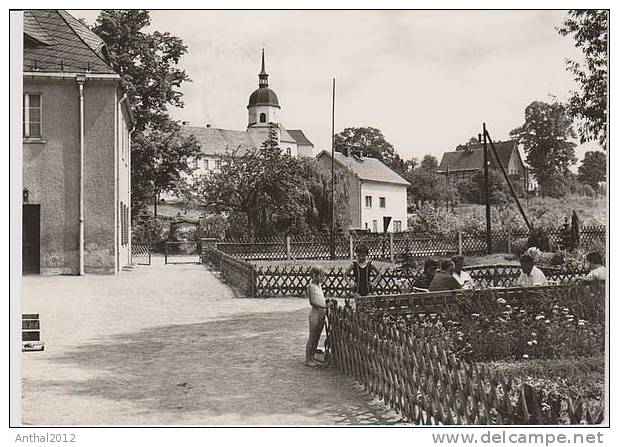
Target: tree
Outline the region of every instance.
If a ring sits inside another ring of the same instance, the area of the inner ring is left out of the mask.
[[[597,151],[587,151],[578,169],[578,178],[580,182],[587,184],[597,190],[600,182],[606,181],[606,156],[603,152]]]
[[[182,174],[191,174],[192,170],[186,161],[197,156],[199,152],[199,145],[193,136],[187,137],[182,136],[178,130],[178,126],[173,122],[166,128],[160,127],[143,132],[139,132],[133,137],[132,164],[140,167],[132,171],[132,199],[144,202],[150,198],[154,198],[155,210],[155,217],[157,213],[157,203],[162,192],[170,192],[178,187],[182,187]]]
[[[438,162],[435,156],[426,154],[417,168],[404,173],[404,177],[408,180],[410,184],[408,197],[411,205],[415,203],[419,204],[428,203],[440,203],[448,198],[447,186],[445,177],[437,172]]]
[[[564,36],[573,35],[576,47],[581,49],[584,57],[584,64],[571,60],[567,60],[567,68],[573,75],[580,88],[580,92],[572,92],[568,104],[568,110],[572,116],[581,120],[578,129],[581,142],[597,140],[606,151],[607,133],[608,45],[608,11],[602,10],[571,10],[558,32]]]
[[[388,166],[401,172],[403,169],[403,162],[395,150],[392,144],[385,140],[384,136],[380,130],[372,127],[353,127],[346,128],[334,136],[334,149],[338,152],[350,155],[362,155],[371,157],[382,161]]]
[[[182,93],[178,90],[182,83],[190,80],[187,74],[177,67],[182,56],[188,50],[180,38],[162,32],[145,33],[144,28],[150,26],[150,16],[148,10],[103,10],[98,17],[92,30],[105,41],[111,64],[121,77],[121,84],[130,101],[135,121],[136,131],[142,131],[148,127],[167,126],[168,119],[167,106],[182,107]]]
[[[132,215],[137,216],[147,202],[157,198],[160,192],[173,188],[181,173],[192,171],[188,165],[188,158],[199,156],[199,148],[194,139],[181,135],[177,125],[170,120],[167,110],[168,106],[183,107],[182,94],[179,89],[182,83],[190,80],[186,73],[178,67],[180,58],[188,50],[180,38],[156,31],[148,33],[143,30],[150,25],[150,13],[145,10],[102,10],[93,29],[105,42],[111,64],[121,77],[121,84],[131,106],[135,128],[132,137]]]
[[[211,171],[200,184],[200,194],[203,203],[210,211],[243,214],[247,219],[248,236],[252,237],[272,234],[277,232],[302,231],[306,221],[305,219],[310,199],[306,183],[300,180],[302,170],[301,161],[282,153],[278,143],[277,131],[274,126],[269,129],[268,136],[259,149],[251,149],[245,154],[228,153],[220,171]]]
[[[525,121],[523,125],[511,131],[510,135],[516,139],[519,143],[523,144],[527,163],[531,166],[543,192],[545,182],[555,173],[564,174],[568,171],[569,166],[573,164],[576,160],[574,153],[575,143],[569,140],[576,137],[572,125],[572,119],[567,114],[564,106],[559,103],[550,104],[539,101],[535,101],[525,108]]]

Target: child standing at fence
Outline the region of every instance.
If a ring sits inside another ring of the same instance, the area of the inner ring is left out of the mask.
[[[307,294],[311,307],[309,318],[309,337],[306,346],[306,357],[305,364],[308,366],[316,366],[320,365],[314,359],[316,351],[325,322],[325,317],[327,306],[323,291],[321,285],[323,283],[326,273],[320,266],[313,266],[310,271],[310,283],[307,288]]]
[[[380,278],[380,272],[372,263],[368,258],[368,247],[362,244],[357,247],[356,251],[357,259],[353,261],[352,265],[348,268],[344,274],[345,278],[352,278],[352,282],[351,286],[353,291],[353,295],[366,296],[370,294],[372,286],[376,284]],[[371,276],[374,275],[375,277],[374,281],[371,281]]]

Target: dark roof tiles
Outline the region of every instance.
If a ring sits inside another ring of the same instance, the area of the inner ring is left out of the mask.
[[[64,11],[52,10],[25,10],[24,15],[24,21],[28,23],[27,35],[47,36],[46,41],[39,45],[25,46],[23,58],[23,68],[25,72],[33,71],[55,73],[63,72],[76,73],[85,73],[90,69],[90,73],[101,74],[116,74],[104,58],[102,52],[103,45],[101,39],[77,20]]]

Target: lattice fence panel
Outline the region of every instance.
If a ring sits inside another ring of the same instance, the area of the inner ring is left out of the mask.
[[[533,424],[538,425],[563,423],[578,424],[600,424],[603,420],[603,404],[593,405],[580,398],[576,400],[557,398],[550,400],[550,406],[540,391],[527,384],[517,383],[511,378],[491,370],[484,365],[468,364],[446,354],[442,348],[438,348],[384,323],[371,320],[363,315],[348,308],[337,307],[328,311],[328,348],[330,357],[338,368],[358,382],[369,392],[401,414],[407,421],[423,425],[456,425]]]

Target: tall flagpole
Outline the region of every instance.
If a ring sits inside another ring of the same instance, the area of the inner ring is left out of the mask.
[[[334,146],[334,132],[335,110],[335,89],[336,81],[333,77],[332,98],[332,118],[331,153],[331,223],[330,246],[330,257],[333,261],[335,258],[335,184],[334,159],[335,155]]]

